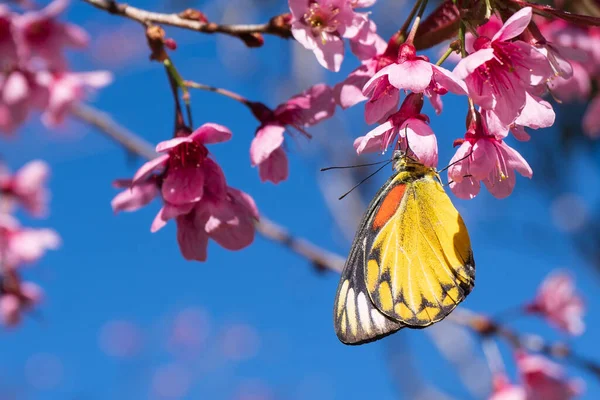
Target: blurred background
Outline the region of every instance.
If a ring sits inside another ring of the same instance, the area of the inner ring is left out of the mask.
[[[257,236],[254,245],[235,253],[210,243],[207,263],[184,262],[179,252],[173,223],[154,235],[149,230],[159,202],[134,213],[113,215],[109,202],[117,192],[110,186],[113,179],[130,177],[143,160],[136,159],[91,128],[72,119],[61,128],[50,132],[33,117],[14,139],[1,141],[0,154],[13,170],[32,159],[41,158],[51,164],[51,215],[43,222],[20,215],[23,224],[53,227],[63,238],[63,248],[47,255],[24,275],[44,288],[47,298],[37,313],[28,316],[18,328],[0,332],[0,399],[227,399],[244,400],[357,398],[360,393],[376,399],[458,399],[485,398],[490,392],[490,375],[477,337],[447,321],[426,330],[405,330],[375,343],[357,347],[342,346],[333,331],[332,308],[339,275],[318,271],[305,260],[277,244]],[[600,173],[597,143],[585,137],[579,129],[584,105],[557,106],[557,123],[550,129],[532,132],[531,142],[508,141],[532,164],[533,180],[518,178],[514,193],[505,200],[495,199],[484,190],[471,202],[451,196],[469,228],[477,266],[477,286],[461,307],[495,316],[531,300],[540,281],[553,269],[564,269],[573,275],[588,307],[586,334],[571,340],[540,321],[526,318],[503,320],[517,330],[566,341],[577,351],[600,361],[600,328],[598,287],[600,267]],[[211,121],[230,127],[234,139],[210,148],[225,172],[229,184],[253,195],[261,213],[295,234],[345,257],[364,207],[392,171],[386,168],[342,201],[336,199],[368,172],[356,170],[318,172],[321,167],[357,163],[352,141],[372,129],[363,122],[363,106],[337,112],[332,119],[311,129],[313,140],[287,136],[286,144],[290,160],[290,178],[278,185],[261,183],[249,160],[249,146],[258,123],[243,105],[213,93],[194,91],[191,98],[196,126]],[[172,95],[162,66],[149,60],[143,31],[137,23],[99,11],[81,2],[73,2],[65,18],[84,27],[93,37],[89,52],[70,53],[73,70],[109,69],[114,73],[115,83],[98,92],[92,103],[153,144],[172,136]],[[217,35],[204,35],[166,27],[179,46],[172,56],[185,79],[228,89],[273,107],[316,82],[337,83],[359,64],[348,51],[341,72],[336,75],[319,66],[313,54],[293,41],[267,36],[262,48],[249,49],[238,39]],[[177,12],[192,6],[203,11],[211,20],[227,23],[257,23],[288,10],[284,0],[185,1],[135,0],[131,5],[162,12]],[[463,136],[466,99],[447,95],[441,117],[426,107],[439,143],[441,169],[453,155],[452,141]],[[372,9],[379,33],[386,39],[397,30],[407,14],[405,1],[379,1]],[[568,368],[568,373],[586,380],[584,399],[600,398],[599,381],[579,369]],[[507,370],[515,378],[511,349],[500,343]],[[439,48],[428,53],[437,60]],[[384,159],[377,155],[360,161]]]

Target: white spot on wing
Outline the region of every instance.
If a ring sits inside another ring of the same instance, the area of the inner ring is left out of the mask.
[[[385,318],[377,309],[373,308],[372,310],[371,308],[371,316],[373,321],[377,328],[383,331],[385,327]]]
[[[348,320],[350,328],[352,334],[356,336],[358,333],[358,327],[356,309],[355,296],[353,288],[350,288],[348,291],[346,303],[346,307],[348,315]]]
[[[339,317],[341,313],[346,300],[346,296],[349,285],[349,281],[346,279],[343,283],[340,292],[339,291],[337,310],[337,316]]]
[[[364,293],[360,292],[357,297],[358,310],[361,324],[362,328],[366,333],[370,334],[371,330],[371,322],[369,312],[369,307]]]

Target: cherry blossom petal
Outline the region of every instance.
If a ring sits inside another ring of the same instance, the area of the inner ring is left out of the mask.
[[[160,193],[158,187],[154,181],[146,181],[126,189],[115,196],[111,202],[111,206],[114,212],[117,213],[121,211],[125,211],[130,212],[135,211],[148,204]]]
[[[468,92],[465,82],[457,77],[454,73],[444,68],[432,64],[433,76],[436,82],[440,84],[444,88],[453,93],[460,95],[466,95]]]
[[[166,201],[175,205],[181,205],[198,201],[203,197],[205,177],[203,168],[194,165],[187,167],[183,167],[172,170],[170,169],[163,181],[161,190],[163,197]]]
[[[532,18],[532,11],[531,7],[524,7],[512,15],[509,19],[505,21],[503,25],[497,33],[493,36],[492,41],[507,41],[516,37],[520,35],[526,29],[530,22]]]
[[[272,152],[269,157],[258,165],[259,171],[259,176],[262,182],[269,181],[276,184],[288,178],[289,172],[288,158],[282,147],[279,147]]]
[[[206,261],[207,257],[207,249],[209,236],[204,229],[204,225],[208,218],[208,214],[196,210],[196,215],[192,213],[183,216],[179,216],[176,220],[177,226],[177,239],[181,253],[186,260]]]
[[[489,48],[487,49],[482,49],[462,59],[454,69],[453,71],[454,75],[460,79],[465,79],[471,74],[479,67],[486,62],[491,60],[495,57],[494,53],[494,49]]]
[[[397,109],[400,98],[400,91],[393,86],[389,85],[383,94],[379,96],[371,98],[365,105],[365,120],[367,124],[372,124],[386,118]]]
[[[151,173],[160,168],[164,166],[167,162],[169,158],[169,154],[164,154],[166,155],[161,155],[147,162],[141,166],[135,174],[132,180],[132,184],[134,185],[148,177]]]
[[[362,137],[357,139],[354,143],[355,150],[359,155],[364,152],[377,149],[377,150],[382,151],[384,150],[383,145],[384,135],[389,131],[393,129],[394,127],[392,122],[388,120],[375,128]]]
[[[438,150],[436,137],[434,133],[427,123],[420,119],[414,118],[410,118],[401,125],[400,130],[401,135],[406,135],[406,140],[408,148],[413,152],[420,162],[427,166],[436,167],[438,162]]]
[[[189,136],[185,136],[183,137],[178,137],[164,141],[161,142],[157,144],[155,151],[160,153],[168,151],[182,144],[183,143],[192,143],[193,139]]]
[[[203,144],[210,144],[219,143],[227,141],[231,139],[232,135],[231,131],[226,127],[218,124],[212,123],[206,123],[197,129],[189,136],[193,141],[197,141]]]
[[[388,77],[390,84],[399,89],[409,90],[417,93],[421,93],[428,87],[433,75],[433,70],[430,63],[422,60],[416,60],[412,61],[408,61],[398,64],[392,64],[386,68],[394,67],[389,70]]]
[[[324,67],[332,71],[337,72],[339,71],[344,57],[344,44],[341,38],[333,35],[326,35],[327,37],[322,41],[316,42],[316,46],[313,51],[319,63]]]
[[[260,164],[269,157],[272,152],[283,145],[285,128],[283,126],[274,124],[269,124],[259,128],[255,137],[252,141],[250,149],[250,156],[252,165],[255,166]]]

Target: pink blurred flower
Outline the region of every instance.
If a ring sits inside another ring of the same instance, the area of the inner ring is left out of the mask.
[[[54,230],[46,229],[22,228],[15,218],[6,214],[0,214],[0,265],[13,268],[17,267],[24,263],[31,263],[35,262],[42,257],[47,250],[55,249],[59,247],[60,243],[60,238]]]
[[[14,19],[15,31],[23,57],[27,58],[37,56],[45,60],[52,68],[66,69],[66,63],[63,53],[63,48],[68,47],[82,48],[87,46],[89,39],[87,33],[79,26],[68,23],[62,23],[57,20],[60,14],[64,11],[68,4],[68,0],[55,0],[41,10],[30,11]]]
[[[111,83],[112,79],[112,74],[107,71],[97,71],[93,72],[80,73],[68,72],[61,72],[53,75],[47,74],[44,79],[49,92],[48,104],[41,119],[47,127],[53,127],[62,123],[68,114],[71,106],[77,102],[85,99],[87,90],[101,88]]]
[[[313,51],[319,63],[324,67],[333,71],[339,71],[344,55],[344,45],[342,38],[353,38],[357,36],[364,24],[368,23],[367,14],[354,12],[352,3],[348,0],[288,0],[292,16],[292,33],[295,39],[307,49]]]
[[[528,163],[517,151],[510,147],[500,138],[490,132],[482,117],[478,115],[477,122],[471,124],[464,138],[455,142],[462,143],[449,163],[448,175],[451,189],[458,198],[473,199],[480,191],[480,181],[483,181],[490,193],[498,198],[504,198],[511,194],[516,182],[515,170],[525,177],[531,178],[532,171]]]
[[[585,112],[583,119],[583,132],[591,138],[596,138],[600,136],[600,96],[595,96],[590,102]]]
[[[206,261],[207,256],[207,248],[209,237],[228,250],[239,250],[251,244],[254,238],[255,231],[254,222],[259,219],[258,211],[252,197],[245,193],[236,189],[228,187],[225,199],[220,201],[206,199],[198,203],[189,213],[178,216],[176,220],[177,224],[177,236],[181,254],[188,260]]]
[[[280,105],[273,111],[261,103],[251,103],[251,108],[255,116],[261,123],[251,144],[250,153],[251,165],[259,167],[259,175],[262,181],[270,181],[277,184],[288,177],[288,161],[283,147],[285,129],[290,127],[310,137],[310,135],[304,131],[303,127],[314,125],[332,116],[335,110],[335,104],[332,89],[324,84],[317,84]]]
[[[577,62],[571,62],[573,72],[571,77],[567,79],[560,77],[553,79],[548,85],[553,97],[555,97],[561,101],[565,102],[576,101],[582,101],[588,98],[592,89],[592,84],[590,74],[583,65]]]
[[[21,283],[17,281],[9,283],[10,278],[4,277],[1,284],[0,291],[0,318],[5,326],[13,327],[19,324],[23,313],[29,311],[42,301],[42,289],[37,285],[30,282],[25,282]]]
[[[491,39],[485,36],[479,36],[473,45],[475,52],[460,61],[454,70],[455,74],[467,84],[469,95],[474,101],[484,109],[494,113],[504,126],[510,126],[519,115],[526,103],[526,94],[531,88],[541,84],[554,75],[547,57],[533,46],[522,41],[509,42],[522,33],[531,21],[532,11],[530,7],[526,7],[515,13],[505,22],[503,26]]]
[[[5,71],[17,65],[18,61],[17,43],[15,42],[13,32],[13,22],[16,15],[10,11],[10,10],[6,5],[0,4],[0,54],[2,55],[0,58],[0,70]]]
[[[0,212],[5,211],[11,211],[16,204],[20,205],[34,216],[39,217],[44,217],[47,213],[47,205],[49,194],[45,185],[50,171],[49,166],[43,161],[37,159],[26,164],[12,176],[7,170],[0,169]]]
[[[42,82],[42,74],[24,69],[15,69],[5,75],[0,75],[0,131],[7,133],[11,133],[26,120],[30,112],[34,109],[42,109],[46,106],[48,99],[48,93]]]
[[[527,400],[569,400],[580,394],[584,389],[583,384],[580,380],[570,379],[566,378],[563,370],[560,366],[541,356],[528,354],[522,351],[516,352],[516,361],[527,396]]]
[[[395,149],[401,149],[420,160],[424,164],[433,167],[437,166],[438,156],[437,141],[435,135],[428,124],[429,118],[425,115],[420,113],[423,105],[423,95],[412,93],[404,101],[399,111],[393,114],[383,123],[365,135],[356,139],[354,145],[358,155],[364,152],[385,151],[393,143]]]
[[[574,283],[572,279],[568,274],[561,272],[555,272],[547,277],[543,282],[538,290],[537,296],[533,302],[527,305],[526,310],[531,313],[537,314],[545,318],[554,326],[572,335],[581,335],[585,327],[582,317],[585,310],[584,302],[580,296],[576,291]]]
[[[525,389],[523,387],[511,384],[506,376],[502,375],[497,375],[492,378],[493,391],[488,400],[527,400]]]

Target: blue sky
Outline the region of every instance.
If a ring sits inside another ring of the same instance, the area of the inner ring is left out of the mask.
[[[19,133],[17,139],[0,143],[2,155],[14,170],[32,158],[42,158],[52,165],[51,217],[43,221],[22,220],[31,225],[52,227],[61,234],[64,244],[24,274],[44,287],[47,298],[37,318],[28,318],[17,330],[0,332],[0,389],[7,399],[128,399],[135,398],[236,399],[240,392],[267,399],[351,399],[364,392],[377,399],[412,398],[409,385],[421,379],[455,398],[469,398],[453,367],[435,348],[429,331],[403,331],[384,340],[357,348],[340,345],[333,331],[331,313],[338,277],[334,273],[319,274],[302,258],[259,236],[253,245],[241,252],[229,252],[211,243],[207,264],[184,262],[178,251],[173,223],[154,235],[148,229],[159,206],[157,202],[135,213],[114,216],[109,203],[116,192],[111,186],[112,179],[131,176],[140,163],[90,128],[71,120],[61,130],[47,131],[34,118]],[[575,277],[589,308],[586,334],[572,341],[573,348],[592,358],[600,359],[595,340],[600,333],[597,275],[574,248],[567,235],[554,223],[555,196],[570,193],[580,197],[583,207],[591,208],[598,197],[600,175],[583,162],[571,166],[586,184],[546,191],[542,181],[519,179],[513,196],[499,201],[485,192],[470,202],[452,198],[468,225],[477,265],[477,285],[463,307],[493,315],[515,307],[530,299],[542,278],[554,268],[567,268]],[[257,123],[244,107],[212,93],[193,92],[194,121],[223,123],[233,131],[233,140],[210,148],[223,168],[229,184],[253,195],[261,212],[289,229],[294,234],[345,256],[353,232],[340,231],[325,204],[317,179],[324,164],[322,142],[333,143],[351,158],[352,139],[369,131],[362,118],[362,106],[342,113],[313,131],[316,138],[310,142],[297,138],[289,140],[290,178],[280,185],[262,184],[249,162],[249,145]],[[90,52],[70,55],[74,70],[111,69],[116,82],[96,95],[92,103],[153,144],[172,135],[172,101],[164,72],[158,64],[148,62],[142,30],[135,23],[96,10],[78,1],[69,9],[68,19],[87,28],[93,37]],[[176,39],[179,46],[172,56],[184,78],[229,89],[273,107],[314,82],[336,83],[358,63],[348,55],[340,75],[323,71],[312,55],[292,42],[269,36],[261,49],[247,49],[235,39],[168,29],[168,35]],[[258,22],[286,9],[284,1],[267,1],[258,13],[251,0],[237,0],[229,2],[200,2],[196,5],[216,20]],[[441,167],[453,155],[452,140],[463,135],[465,100],[447,96],[443,116],[432,116],[431,126],[438,135]],[[106,347],[107,328],[117,321],[125,321],[134,331],[134,349],[129,357],[114,357]],[[201,321],[195,328],[201,343],[192,350],[170,343],[175,319],[188,309]],[[521,331],[535,331],[551,339],[569,340],[535,320],[521,319],[509,323]],[[530,143],[509,143],[534,160],[546,138],[557,131],[535,132]],[[403,19],[391,20],[383,0],[373,10],[384,36],[388,36]],[[600,385],[579,370],[568,368],[570,374],[584,377],[588,386],[584,398],[597,398]],[[386,178],[389,171],[378,174],[363,191],[369,197]],[[136,6],[172,11],[160,2],[138,0]],[[442,324],[434,331],[442,337],[454,337],[450,326]],[[472,344],[480,356],[478,341],[460,335],[460,345]],[[501,345],[510,374],[514,372],[508,349]],[[343,210],[346,200],[333,204]]]

